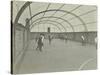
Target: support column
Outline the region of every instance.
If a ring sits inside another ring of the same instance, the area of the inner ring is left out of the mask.
[[[29,20],[30,19],[26,18],[26,23],[25,27],[27,31],[27,44],[30,40],[30,29]]]

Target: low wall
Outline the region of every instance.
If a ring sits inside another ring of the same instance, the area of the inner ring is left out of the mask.
[[[66,32],[62,33],[50,33],[51,35],[52,36],[58,39],[59,37],[60,36],[66,38],[66,37],[70,40],[77,41],[78,42],[82,42],[82,40],[81,36],[84,36],[85,40],[86,43],[95,44],[95,37],[97,37],[97,32],[69,32],[65,33]],[[45,38],[47,38],[48,33],[46,32],[31,32],[31,37],[30,35],[31,39],[35,39],[38,35],[38,34],[42,34],[41,33],[45,35]]]
[[[84,36],[85,40],[86,43],[95,44],[95,37],[97,37],[97,32],[77,32],[73,33],[67,33],[68,39],[75,41],[82,42],[82,40],[81,36]]]

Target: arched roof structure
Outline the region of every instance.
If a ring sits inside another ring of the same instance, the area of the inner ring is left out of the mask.
[[[34,26],[40,26],[41,22],[43,24],[43,21],[47,24],[49,20],[49,24],[50,26],[51,24],[57,26],[55,27],[62,30],[59,30],[59,32],[82,32],[97,31],[97,25],[96,27],[97,19],[97,7],[94,5],[89,5],[91,6],[86,5],[82,5],[70,4],[52,3],[48,3],[34,2],[19,1],[15,1],[15,3],[13,0],[13,14],[14,12],[13,17],[13,24],[16,25],[16,23],[22,23],[25,27],[25,19],[28,18],[29,18],[30,26],[30,31],[33,31],[34,33]],[[50,23],[50,21],[51,21],[53,22]],[[40,29],[44,30],[41,28],[40,28]],[[47,25],[44,25],[44,27],[45,26]],[[56,23],[53,23],[54,22]]]

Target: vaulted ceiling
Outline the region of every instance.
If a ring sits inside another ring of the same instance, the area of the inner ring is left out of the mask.
[[[50,27],[52,32],[82,32],[86,31],[84,32],[93,31],[97,31],[97,6],[93,5],[83,5],[73,4],[69,4],[53,3],[49,3],[35,2],[31,2],[24,11],[21,15],[18,21],[18,23],[20,23],[25,26],[25,22],[26,18],[29,18],[30,20],[30,28],[31,32],[36,32],[40,31],[43,32],[47,31],[47,27]],[[16,17],[18,13],[22,7],[27,2],[23,1],[14,1],[13,4],[13,22],[14,22]]]

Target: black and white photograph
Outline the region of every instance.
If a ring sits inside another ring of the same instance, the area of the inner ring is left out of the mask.
[[[70,71],[92,70],[96,70],[97,68],[97,44],[98,40],[97,33],[97,6],[95,5],[86,5],[74,4],[54,3],[44,2],[24,1],[11,1],[11,47],[11,73],[14,74],[21,74],[38,73],[51,72]]]

